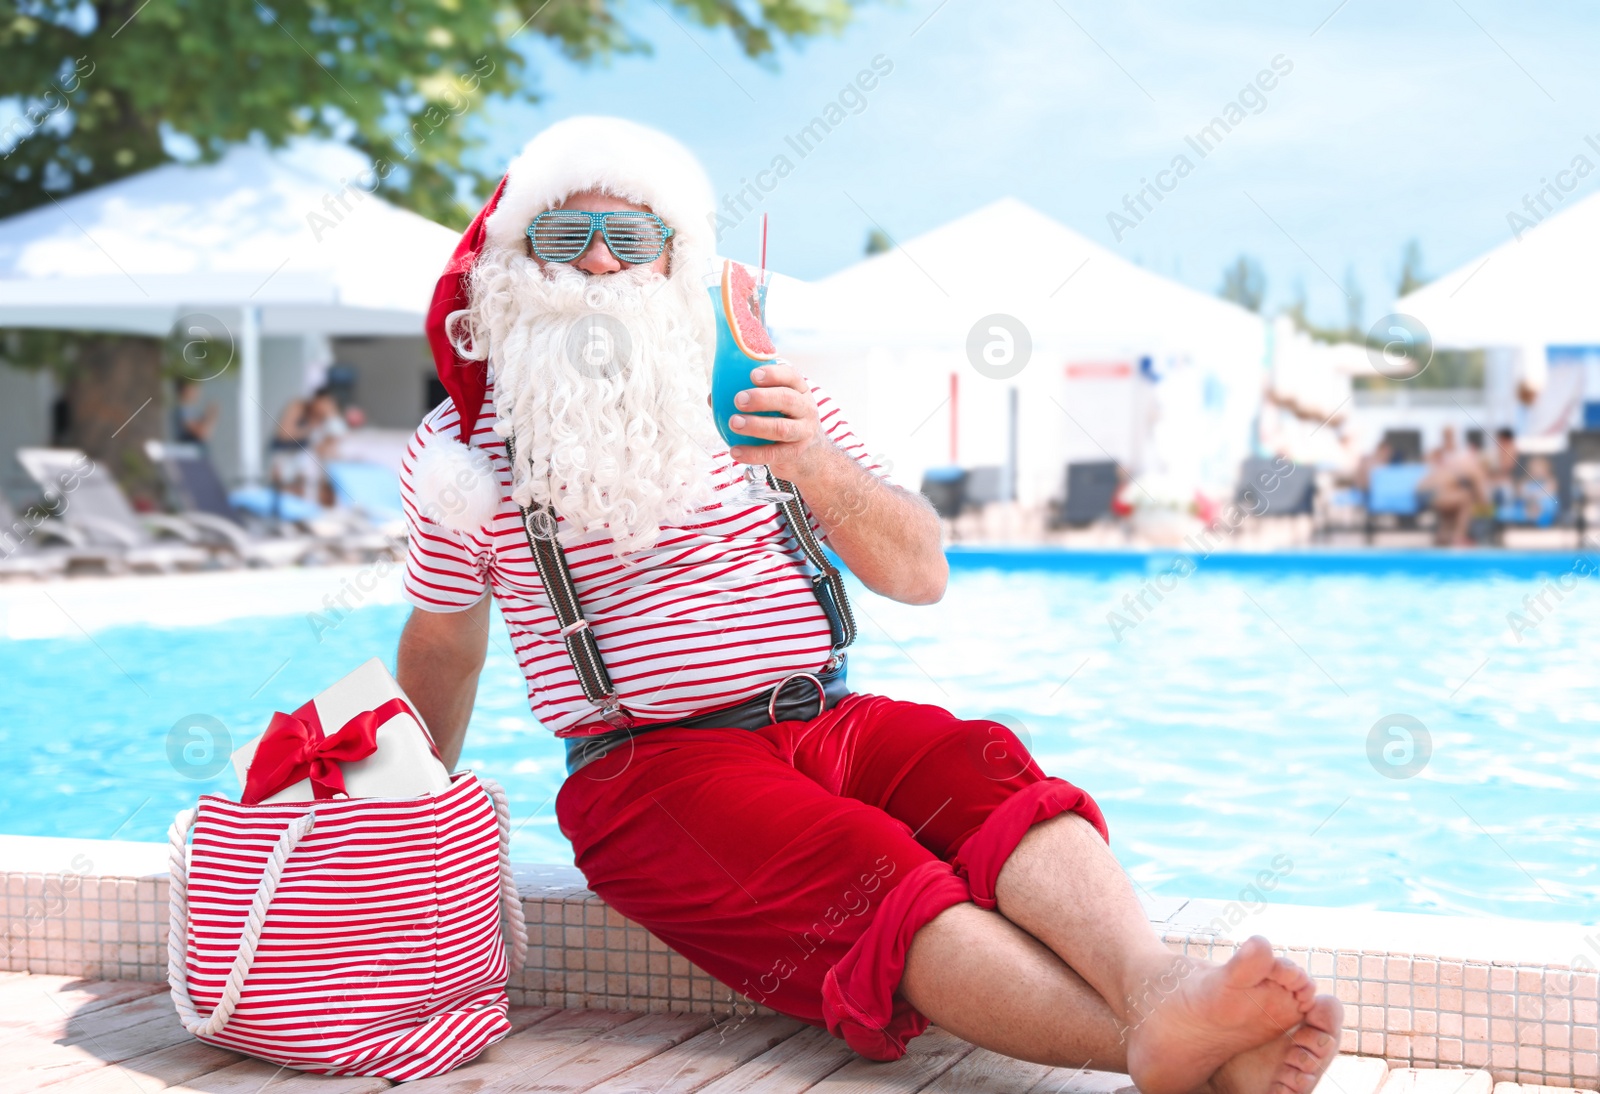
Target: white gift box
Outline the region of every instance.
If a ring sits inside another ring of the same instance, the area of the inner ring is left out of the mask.
[[[396,798],[442,793],[450,787],[449,773],[431,749],[431,736],[420,720],[402,711],[381,724],[376,731],[376,750],[367,758],[340,764],[350,798]],[[409,702],[380,659],[374,657],[316,696],[313,703],[325,734],[332,737],[350,720],[395,698]],[[314,800],[312,783],[308,777],[268,797],[261,804]],[[245,784],[249,767],[262,737],[258,736],[232,753],[232,762],[242,788]]]

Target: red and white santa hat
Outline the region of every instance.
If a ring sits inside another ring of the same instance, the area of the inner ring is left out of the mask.
[[[661,131],[618,117],[583,115],[556,122],[535,136],[515,159],[487,204],[468,227],[436,286],[425,324],[438,375],[458,410],[460,441],[469,442],[483,401],[487,380],[487,361],[461,357],[445,328],[448,315],[468,306],[470,272],[482,254],[493,249],[525,247],[525,230],[536,215],[556,206],[571,194],[594,189],[650,209],[676,231],[672,240],[673,272],[694,274],[715,252],[715,200],[712,185],[702,166],[685,146]]]

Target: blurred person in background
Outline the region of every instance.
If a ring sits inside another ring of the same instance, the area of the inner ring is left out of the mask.
[[[1516,510],[1519,481],[1525,474],[1516,445],[1514,432],[1510,428],[1502,427],[1496,431],[1495,451],[1490,472],[1493,502],[1498,516],[1503,521],[1516,519],[1508,515]]]
[[[1436,517],[1435,546],[1465,546],[1471,543],[1468,533],[1474,514],[1491,505],[1491,491],[1487,466],[1480,452],[1458,446],[1454,426],[1444,426],[1440,446],[1430,457],[1430,469],[1418,485],[1419,493],[1425,494]]]
[[[276,420],[276,428],[269,446],[269,473],[272,485],[275,490],[304,497],[308,494],[308,480],[305,474],[305,462],[302,458],[308,431],[307,421],[308,400],[297,396],[288,402]]]
[[[1502,521],[1508,523],[1531,524],[1544,528],[1552,523],[1559,509],[1558,486],[1549,460],[1543,456],[1533,456],[1526,463],[1526,475],[1518,482],[1509,482],[1502,495],[1497,489],[1497,514]]]
[[[175,382],[176,401],[172,408],[171,416],[173,440],[178,443],[199,445],[204,450],[214,432],[219,412],[217,404],[201,398],[201,384],[193,379],[182,377]]]
[[[1353,485],[1365,495],[1369,491],[1371,474],[1374,467],[1387,466],[1395,462],[1393,450],[1387,440],[1381,440],[1373,452],[1361,458],[1356,467],[1353,477]]]
[[[304,445],[301,454],[305,480],[317,484],[317,499],[324,507],[335,505],[335,490],[325,471],[327,463],[339,459],[341,442],[350,429],[332,389],[323,386],[314,393],[306,409]]]

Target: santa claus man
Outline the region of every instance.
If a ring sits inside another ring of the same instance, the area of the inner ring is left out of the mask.
[[[714,260],[714,192],[695,157],[662,133],[618,118],[574,117],[553,125],[529,142],[463,240],[437,289],[428,331],[449,398],[416,431],[402,481],[411,531],[405,590],[414,608],[400,641],[399,677],[452,765],[459,756],[486,651],[490,596],[498,600],[541,724],[567,740],[569,769],[555,811],[589,886],[606,902],[748,999],[829,1030],[867,1058],[893,1060],[931,1022],[990,1050],[1039,1063],[1128,1071],[1145,1094],[1202,1090],[1309,1092],[1340,1046],[1341,1007],[1258,936],[1220,966],[1172,955],[1155,934],[1111,852],[1101,811],[1085,791],[1042,771],[1006,726],[847,688],[842,660],[853,629],[842,591],[810,537],[821,537],[867,588],[905,603],[937,602],[948,578],[935,513],[878,467],[832,400],[782,360],[753,367],[732,428],[775,444],[726,447],[707,405],[715,320],[703,277]],[[762,465],[803,500],[785,508],[744,501],[742,465]]]

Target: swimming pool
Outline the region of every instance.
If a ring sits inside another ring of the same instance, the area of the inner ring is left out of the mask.
[[[1116,850],[1140,886],[1154,894],[1473,914],[1591,923],[1600,915],[1600,775],[1599,602],[1592,560],[1583,556],[1214,556],[1195,565],[1162,554],[960,553],[947,597],[931,609],[900,606],[853,588],[862,634],[850,658],[855,688],[929,702],[1020,727],[1046,770],[1085,785],[1106,808]],[[237,744],[372,654],[390,662],[407,607],[376,595],[329,627],[319,627],[296,598],[271,595],[273,580],[339,588],[343,577],[253,575],[252,615],[227,620],[208,594],[195,598],[195,625],[61,624],[48,637],[0,639],[6,686],[0,697],[0,833],[154,840],[198,791],[236,791],[231,770],[198,779],[214,762],[200,752],[167,754],[175,725],[224,726]],[[518,860],[570,862],[550,808],[564,770],[560,750],[530,716],[504,631],[497,618],[463,760],[506,784],[513,803]]]

